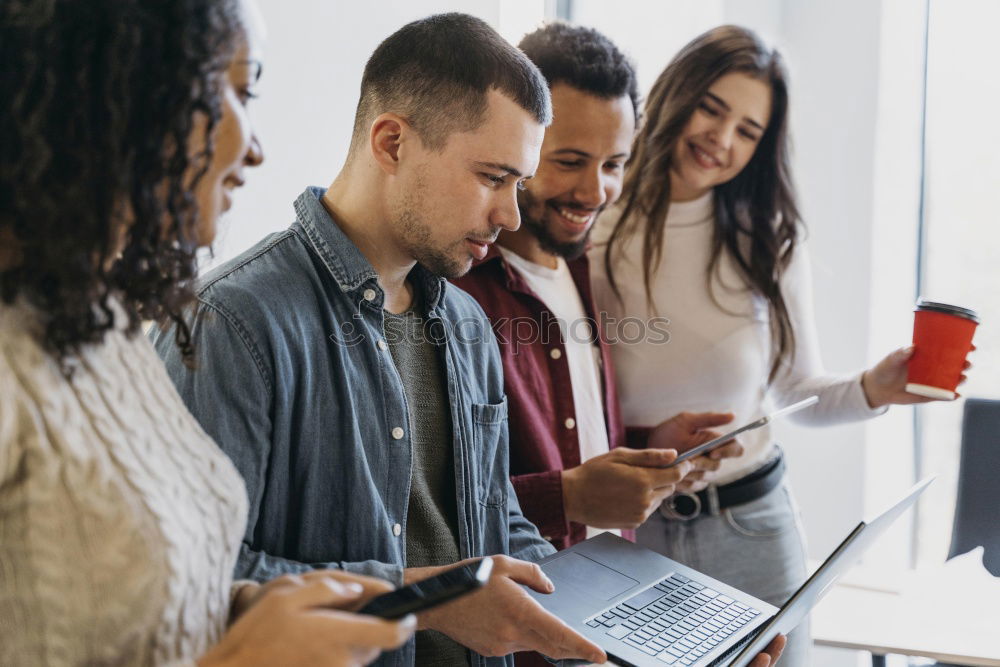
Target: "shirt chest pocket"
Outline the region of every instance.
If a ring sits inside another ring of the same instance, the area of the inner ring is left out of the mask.
[[[488,507],[506,507],[507,501],[508,477],[509,473],[508,446],[508,405],[505,397],[499,404],[471,404],[472,420],[472,439],[471,466],[474,478],[478,477],[477,481],[478,501]]]

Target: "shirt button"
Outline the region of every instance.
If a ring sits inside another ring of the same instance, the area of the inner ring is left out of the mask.
[[[377,345],[378,349],[384,351],[388,349],[387,343],[383,340],[378,340]]]
[[[397,523],[393,525],[392,530],[394,536],[400,536],[402,531],[401,524]]]
[[[555,360],[557,360],[561,358],[562,354],[561,350],[557,348],[553,348],[550,352],[550,357]]]
[[[367,301],[373,301],[377,295],[374,289],[368,288],[363,293],[363,298]]]
[[[404,430],[400,427],[394,427],[391,432],[392,437],[397,440],[402,439],[404,435]]]
[[[573,429],[575,426],[575,420],[572,418],[567,418],[564,423],[566,428],[569,429]]]

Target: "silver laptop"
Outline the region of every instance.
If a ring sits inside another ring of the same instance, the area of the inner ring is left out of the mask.
[[[677,562],[606,532],[540,561],[540,565],[557,589],[552,595],[529,592],[544,607],[603,648],[612,660],[622,665],[703,667],[719,665],[742,667],[750,663],[777,634],[786,634],[801,622],[829,588],[896,519],[912,506],[933,478],[928,478],[913,487],[906,495],[872,520],[860,522],[817,570],[780,609]]]

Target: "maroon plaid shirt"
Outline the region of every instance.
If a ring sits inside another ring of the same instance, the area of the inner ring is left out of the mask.
[[[518,272],[505,261],[495,246],[482,261],[476,263],[468,274],[453,281],[477,299],[492,323],[500,344],[509,410],[510,450],[510,473],[523,513],[556,548],[563,549],[586,538],[584,524],[566,521],[562,494],[562,471],[580,465],[580,448],[569,368],[560,329],[554,316],[532,291]],[[603,382],[604,412],[610,448],[625,445],[625,431],[621,418],[610,351],[599,326],[591,326],[598,331]],[[580,294],[588,318],[595,322],[596,311],[590,287],[588,261],[585,256],[569,263],[569,270]],[[629,540],[634,538],[634,531],[622,531]]]

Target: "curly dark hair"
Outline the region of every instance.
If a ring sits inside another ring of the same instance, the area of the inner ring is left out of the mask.
[[[142,319],[171,320],[177,323],[177,342],[190,357],[190,333],[180,316],[181,307],[192,298],[192,281],[196,271],[195,234],[198,212],[192,189],[209,164],[212,155],[211,132],[221,114],[220,75],[231,60],[241,28],[236,0],[0,0],[0,99],[6,100],[0,108],[0,240],[13,260],[0,267],[0,299],[9,304],[22,297],[41,310],[45,318],[44,344],[63,362],[87,343],[99,343],[116,323],[110,300],[116,299],[126,311],[128,333],[135,334]],[[207,119],[206,150],[189,157],[188,142],[201,114]]]
[[[575,88],[600,98],[611,99],[627,95],[631,100],[636,122],[639,121],[640,109],[636,73],[633,64],[610,39],[595,29],[558,21],[547,24],[524,36],[518,46],[540,70],[551,88],[558,83],[565,83]]]

